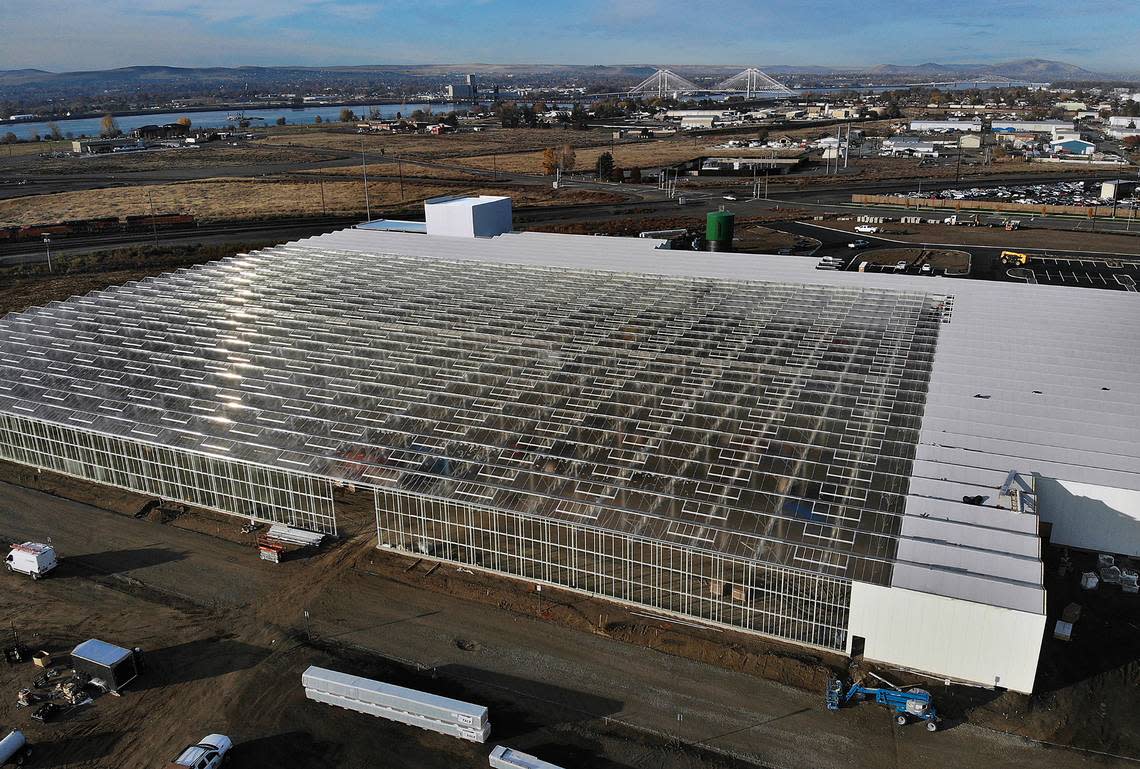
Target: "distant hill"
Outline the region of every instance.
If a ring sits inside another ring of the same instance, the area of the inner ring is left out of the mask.
[[[951,65],[928,63],[912,66],[884,64],[872,68],[868,71],[875,74],[892,75],[957,75],[974,76],[993,75],[1028,81],[1041,82],[1069,80],[1107,80],[1116,79],[1112,75],[1094,72],[1069,63],[1040,59],[1024,59],[990,64],[971,64]]]
[[[581,65],[460,63],[454,64],[394,65],[239,67],[188,68],[168,66],[135,66],[116,69],[55,73],[37,69],[0,70],[0,97],[32,96],[37,89],[42,94],[91,93],[100,90],[156,93],[190,89],[195,86],[304,91],[318,85],[365,86],[381,82],[398,85],[405,81],[409,88],[456,81],[469,72],[501,84],[509,83],[512,78],[525,77],[547,82],[561,81],[596,82],[641,80],[654,72],[655,65]],[[991,64],[944,64],[929,62],[916,65],[881,64],[865,67],[832,67],[812,65],[761,65],[761,69],[776,75],[834,75],[879,77],[900,82],[919,82],[940,79],[999,76],[1015,80],[1043,81],[1123,79],[1063,62],[1040,59],[1024,59]],[[688,77],[726,77],[749,66],[742,65],[667,65]]]

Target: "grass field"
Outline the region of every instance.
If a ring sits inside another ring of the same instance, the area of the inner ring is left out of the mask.
[[[144,215],[151,212],[192,214],[201,221],[254,219],[300,215],[337,214],[350,215],[365,211],[363,185],[357,181],[331,182],[226,178],[173,184],[116,188],[33,196],[0,201],[0,226],[42,223],[106,216]],[[390,181],[369,182],[369,199],[374,214],[386,208],[414,205],[425,198],[449,194],[511,194],[516,206],[617,201],[619,196],[579,190],[556,191],[543,187],[486,186],[408,181],[403,186],[404,194],[401,199],[399,183]]]
[[[32,142],[21,142],[0,145],[0,161],[10,157],[33,156],[55,152],[66,152],[71,150],[71,141],[65,139],[56,141]],[[5,133],[6,129],[0,129],[0,137]]]
[[[289,147],[231,146],[214,143],[206,146],[87,156],[36,159],[33,165],[26,168],[37,173],[81,174],[86,173],[125,173],[172,169],[194,169],[248,166],[252,169],[265,164],[318,162],[345,155],[333,155],[328,152]]]
[[[540,150],[546,147],[567,144],[577,147],[610,142],[610,132],[606,130],[577,131],[565,129],[489,129],[477,132],[465,132],[441,135],[419,134],[358,134],[350,129],[313,129],[304,131],[272,134],[256,143],[265,146],[283,146],[312,147],[360,152],[362,144],[367,151],[422,159],[471,156],[495,153],[510,153]]]

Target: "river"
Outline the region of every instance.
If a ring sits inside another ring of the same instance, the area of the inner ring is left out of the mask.
[[[115,118],[120,129],[126,133],[145,125],[173,123],[183,116],[189,118],[194,128],[221,128],[235,125],[229,117],[241,114],[251,121],[251,128],[274,124],[278,118],[284,117],[289,124],[312,124],[318,115],[324,121],[338,121],[343,105],[333,106],[312,106],[297,108],[285,108],[151,113],[139,115],[119,116]],[[448,104],[409,103],[405,104],[387,104],[375,106],[358,105],[347,107],[359,115],[375,109],[385,118],[394,118],[398,112],[407,117],[416,109],[430,110],[440,115],[455,109],[460,105]],[[102,118],[96,118],[62,119],[54,121],[64,136],[99,136]],[[47,122],[0,122],[0,136],[12,131],[19,139],[29,139],[36,134],[45,137],[51,134]]]

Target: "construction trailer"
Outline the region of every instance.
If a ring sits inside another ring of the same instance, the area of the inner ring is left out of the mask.
[[[491,769],[563,769],[559,766],[518,750],[500,745],[494,747],[490,753],[488,762]]]
[[[491,726],[486,707],[319,667],[311,666],[302,673],[302,682],[308,699],[380,717],[470,741],[482,743],[490,736]]]
[[[425,234],[352,229],[246,254],[8,316],[0,322],[0,457],[19,463],[241,516],[328,534],[337,533],[337,494],[372,494],[378,547],[606,598],[655,612],[988,686],[1031,692],[1045,621],[1041,531],[1052,527],[1052,541],[1126,555],[1140,555],[1140,369],[1119,353],[1130,348],[1137,310],[1127,293],[977,281],[932,282],[925,277],[815,270],[812,259],[662,251],[660,241],[534,233],[461,238],[432,231]],[[1031,480],[1035,505],[1003,488],[1011,469]],[[994,328],[1019,328],[1016,345]]]
[[[124,648],[96,639],[91,639],[76,646],[71,653],[72,665],[76,672],[89,676],[93,683],[110,692],[117,693],[135,679],[139,673],[137,660],[133,650]]]

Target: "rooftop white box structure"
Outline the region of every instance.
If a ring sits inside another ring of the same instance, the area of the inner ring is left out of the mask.
[[[471,238],[478,237],[491,237],[509,232],[512,228],[512,201],[510,197],[482,195],[473,197],[457,196],[436,198],[425,201],[424,207],[428,235]]]

